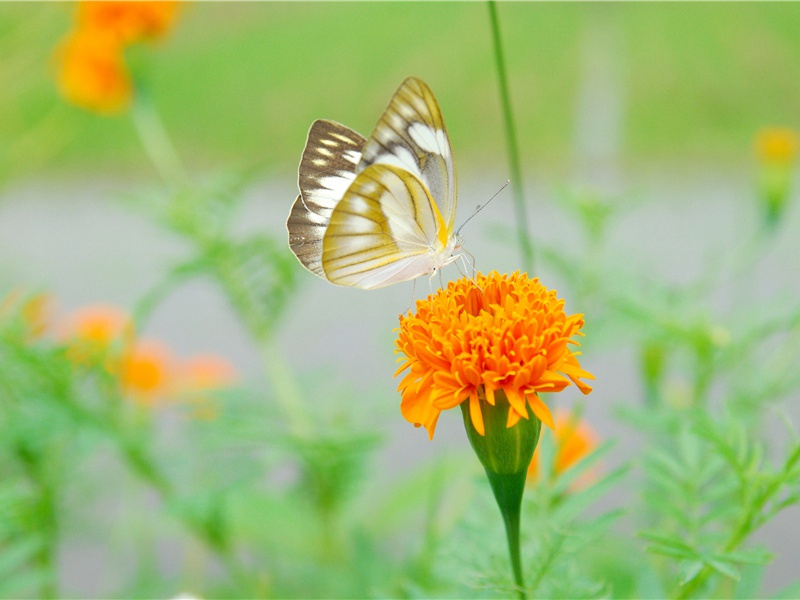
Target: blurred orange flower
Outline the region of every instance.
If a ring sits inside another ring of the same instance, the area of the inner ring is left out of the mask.
[[[146,406],[152,406],[167,396],[174,389],[176,371],[175,360],[170,350],[159,342],[151,340],[142,340],[136,342],[123,354],[119,369],[119,377],[121,388],[137,402]]]
[[[232,386],[239,378],[238,374],[233,366],[224,358],[210,354],[205,354],[187,358],[178,366],[177,385],[182,399],[194,405],[193,414],[197,418],[208,420],[216,418],[218,414],[214,401],[214,392]]]
[[[180,3],[172,1],[85,1],[79,3],[77,14],[78,29],[111,32],[123,43],[128,44],[144,40],[153,40],[166,34],[172,26],[176,18]]]
[[[164,35],[173,26],[180,3],[171,1],[157,2],[150,1],[128,2],[99,1],[95,2],[80,2],[77,9],[76,26],[68,35],[57,52],[59,90],[66,100],[80,107],[103,114],[110,114],[122,111],[130,104],[134,92],[132,80],[124,59],[124,52],[130,44],[145,40],[153,40]]]
[[[37,338],[42,336],[50,325],[53,306],[53,300],[51,295],[47,293],[36,293],[30,294],[20,289],[14,289],[0,301],[0,318],[6,318],[18,315],[26,329],[26,337]]]
[[[528,409],[547,426],[554,426],[548,406],[538,396],[538,392],[559,392],[573,383],[586,395],[592,388],[581,380],[595,378],[579,366],[578,353],[570,348],[584,323],[582,314],[566,315],[563,301],[538,281],[523,274],[502,275],[493,272],[450,282],[446,288],[417,303],[417,312],[400,316],[400,329],[396,346],[402,365],[395,375],[408,370],[398,388],[402,393],[401,412],[408,421],[425,427],[432,439],[440,412],[469,400],[469,414],[475,429],[482,437],[485,433],[481,402],[495,407],[495,394],[502,390],[509,403],[507,428],[529,417]]]
[[[112,305],[102,304],[94,304],[77,310],[66,318],[60,328],[60,334],[67,342],[67,358],[75,364],[85,365],[100,362],[104,363],[109,371],[115,371],[116,367],[112,363],[119,358],[119,352],[127,345],[132,343],[134,335],[134,324],[129,315],[123,310]],[[116,350],[116,354],[111,357],[112,350]]]
[[[96,304],[81,308],[68,317],[65,327],[65,336],[98,346],[106,347],[118,340],[131,337],[133,333],[133,323],[127,312],[115,306],[106,304]]]
[[[100,113],[109,114],[121,111],[127,107],[132,98],[133,88],[130,75],[124,61],[122,45],[115,34],[97,29],[82,29],[70,34],[58,51],[59,73],[58,81],[61,94],[70,102],[81,107]]]
[[[555,454],[553,458],[553,474],[557,476],[563,473],[589,454],[597,447],[597,436],[593,429],[584,421],[578,420],[574,414],[566,411],[557,411],[554,418],[554,427],[552,431],[555,449]],[[539,455],[536,451],[528,469],[528,480],[537,480],[540,476]]]
[[[181,388],[188,391],[211,390],[228,387],[237,381],[238,375],[233,366],[224,358],[210,354],[194,356],[185,360],[179,365],[179,379]]]
[[[763,161],[768,163],[785,164],[791,163],[796,158],[798,150],[798,136],[796,132],[789,128],[782,128],[775,127],[762,129],[758,134],[756,138],[756,152]]]

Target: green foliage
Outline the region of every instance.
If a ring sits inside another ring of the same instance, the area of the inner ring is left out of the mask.
[[[642,205],[644,198],[628,193],[609,196],[589,187],[561,187],[554,199],[580,226],[581,238],[567,247],[546,247],[528,238],[538,260],[561,276],[568,303],[587,315],[586,358],[607,348],[629,348],[638,366],[640,391],[620,393],[617,415],[628,433],[588,450],[567,468],[559,462],[560,442],[545,431],[537,450],[539,473],[528,480],[522,508],[521,552],[524,587],[511,581],[503,522],[477,461],[463,453],[388,472],[380,463],[386,440],[382,407],[391,393],[334,389],[326,372],[295,374],[275,336],[298,295],[297,263],[281,237],[238,229],[243,200],[257,173],[249,169],[190,175],[160,119],[159,108],[180,133],[181,147],[220,140],[217,152],[237,151],[275,165],[312,118],[330,116],[368,130],[359,102],[372,102],[407,73],[396,48],[417,48],[418,66],[441,80],[449,124],[467,121],[497,99],[483,78],[490,62],[485,7],[454,5],[309,5],[197,6],[185,18],[204,29],[179,32],[161,63],[151,63],[152,95],[138,94],[131,121],[79,114],[59,104],[40,66],[50,53],[40,45],[15,53],[29,37],[55,44],[67,15],[64,7],[1,7],[0,50],[11,58],[0,66],[0,79],[19,81],[20,92],[0,98],[0,113],[12,116],[0,126],[0,181],[43,165],[67,147],[62,164],[93,162],[113,147],[116,168],[139,153],[135,135],[163,182],[124,201],[182,243],[182,254],[134,306],[138,331],[170,293],[194,277],[215,284],[261,354],[264,377],[202,392],[203,407],[180,399],[158,408],[136,400],[119,375],[120,347],[106,348],[99,357],[80,358],[69,339],[38,325],[30,307],[36,296],[11,292],[0,304],[0,598],[68,596],[63,558],[73,540],[100,543],[120,575],[99,595],[158,598],[185,591],[205,597],[319,597],[762,598],[775,588],[767,578],[776,553],[757,533],[800,503],[800,444],[789,416],[776,426],[799,384],[800,310],[794,297],[755,302],[739,291],[751,280],[791,209],[787,178],[769,216],[771,226],[738,232],[743,244],[730,256],[712,257],[695,281],[675,285],[614,259],[613,229],[621,215]],[[590,27],[609,25],[640,52],[629,53],[631,149],[700,151],[741,147],[766,114],[795,118],[797,84],[771,77],[756,92],[772,99],[768,108],[749,106],[751,88],[741,89],[742,73],[786,73],[798,57],[797,11],[790,6],[741,6],[721,23],[710,8],[645,5],[606,7],[500,5],[512,89],[533,103],[519,111],[520,155],[557,160],[566,150],[561,134],[575,84],[573,47]],[[499,154],[500,143],[483,135],[502,121],[487,108],[486,127],[452,135],[476,153]],[[781,42],[754,56],[725,52],[742,31]],[[216,43],[204,32],[224,14],[231,14],[231,26]],[[721,311],[713,296],[728,286],[738,291],[735,301]],[[167,540],[180,556],[161,564],[158,546]],[[98,133],[91,145],[69,145],[76,132]],[[481,28],[487,49],[460,36]],[[463,70],[430,58],[457,53]],[[673,65],[663,43],[692,58]],[[800,582],[774,593],[777,598],[798,597]],[[496,237],[505,243],[516,237],[504,226]],[[290,47],[297,60],[273,60]],[[335,73],[321,55],[339,59]],[[196,77],[201,64],[209,78]]]

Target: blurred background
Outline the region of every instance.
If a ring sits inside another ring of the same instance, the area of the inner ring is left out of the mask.
[[[557,257],[567,254],[593,272],[622,271],[644,290],[686,286],[725,268],[732,276],[709,283],[709,302],[701,310],[713,326],[719,314],[773,303],[792,307],[800,291],[797,194],[789,184],[770,244],[751,262],[745,230],[763,219],[765,153],[758,140],[769,131],[800,131],[800,5],[789,3],[686,4],[512,3],[498,7],[522,162],[529,222],[537,260],[534,274],[566,299],[567,311],[587,313],[582,365],[597,376],[595,391],[583,402],[576,390],[563,394],[566,405],[585,402],[584,416],[602,439],[618,438],[618,446],[605,461],[619,465],[641,442],[615,415],[615,407],[641,403],[640,357],[630,329],[593,326],[591,309],[608,310],[577,285]],[[487,7],[481,3],[269,3],[199,3],[183,5],[173,28],[161,38],[131,50],[126,56],[193,181],[212,190],[236,189],[237,203],[230,229],[240,236],[265,234],[284,245],[286,216],[296,195],[297,167],[311,121],[330,118],[368,135],[397,86],[408,74],[423,78],[436,94],[448,126],[459,176],[459,223],[503,185],[509,173]],[[74,3],[3,3],[0,12],[0,287],[48,292],[59,316],[99,301],[130,311],[191,253],[189,243],[152,216],[151,198],[163,196],[160,175],[145,151],[130,109],[104,115],[72,104],[60,94],[58,51],[74,22]],[[450,453],[475,467],[458,416],[443,414],[434,443],[402,419],[395,390],[393,340],[398,315],[431,289],[425,280],[371,292],[334,287],[293,265],[297,288],[274,326],[277,352],[313,397],[314,411],[331,412],[326,396],[346,397],[387,441],[378,453],[376,481],[391,481],[434,456]],[[191,279],[158,298],[141,332],[164,341],[178,353],[209,352],[226,358],[249,389],[265,387],[264,357],[223,293],[209,280]],[[59,566],[62,593],[69,596],[103,596],[125,579],[122,556],[106,554],[114,524],[87,526],[81,518],[69,525]],[[524,268],[511,231],[515,226],[511,192],[505,191],[462,232],[480,269],[509,272]],[[758,534],[778,555],[768,573],[766,590],[776,590],[796,576],[800,515],[794,506]],[[160,425],[164,450],[191,453],[193,439],[166,415]],[[179,543],[169,538],[156,548],[168,574],[187,560]],[[603,230],[602,254],[592,242],[592,222]],[[665,384],[679,397],[686,384],[678,375]],[[100,460],[90,466],[106,481],[109,464]],[[100,498],[100,515],[123,510]],[[627,501],[627,491],[621,488],[610,503]],[[797,419],[796,402],[786,408]]]

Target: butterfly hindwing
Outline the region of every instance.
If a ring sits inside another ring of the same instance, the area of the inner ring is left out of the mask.
[[[326,278],[321,262],[322,241],[331,213],[356,177],[356,172],[366,139],[358,133],[336,122],[325,120],[317,120],[311,126],[300,163],[298,182],[301,193],[294,202],[287,224],[290,247],[304,266],[321,277]]]
[[[332,213],[323,244],[323,267],[327,278],[334,284],[371,289],[410,279],[432,270],[431,249],[442,252],[447,242],[445,225],[441,214],[427,189],[415,175],[397,166],[380,164],[370,166],[360,173]]]
[[[397,166],[417,176],[428,189],[444,218],[449,231],[453,231],[456,211],[457,181],[451,147],[440,108],[430,88],[417,77],[408,77],[395,92],[388,106],[363,148],[361,161],[358,168],[359,172],[373,164],[388,164]]]

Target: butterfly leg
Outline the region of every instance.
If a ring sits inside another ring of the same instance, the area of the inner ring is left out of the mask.
[[[470,259],[470,265],[472,269],[472,273],[473,277],[477,274],[476,264],[476,260],[474,256],[462,246],[460,256],[462,260],[466,266],[466,260],[464,257],[465,253]]]

